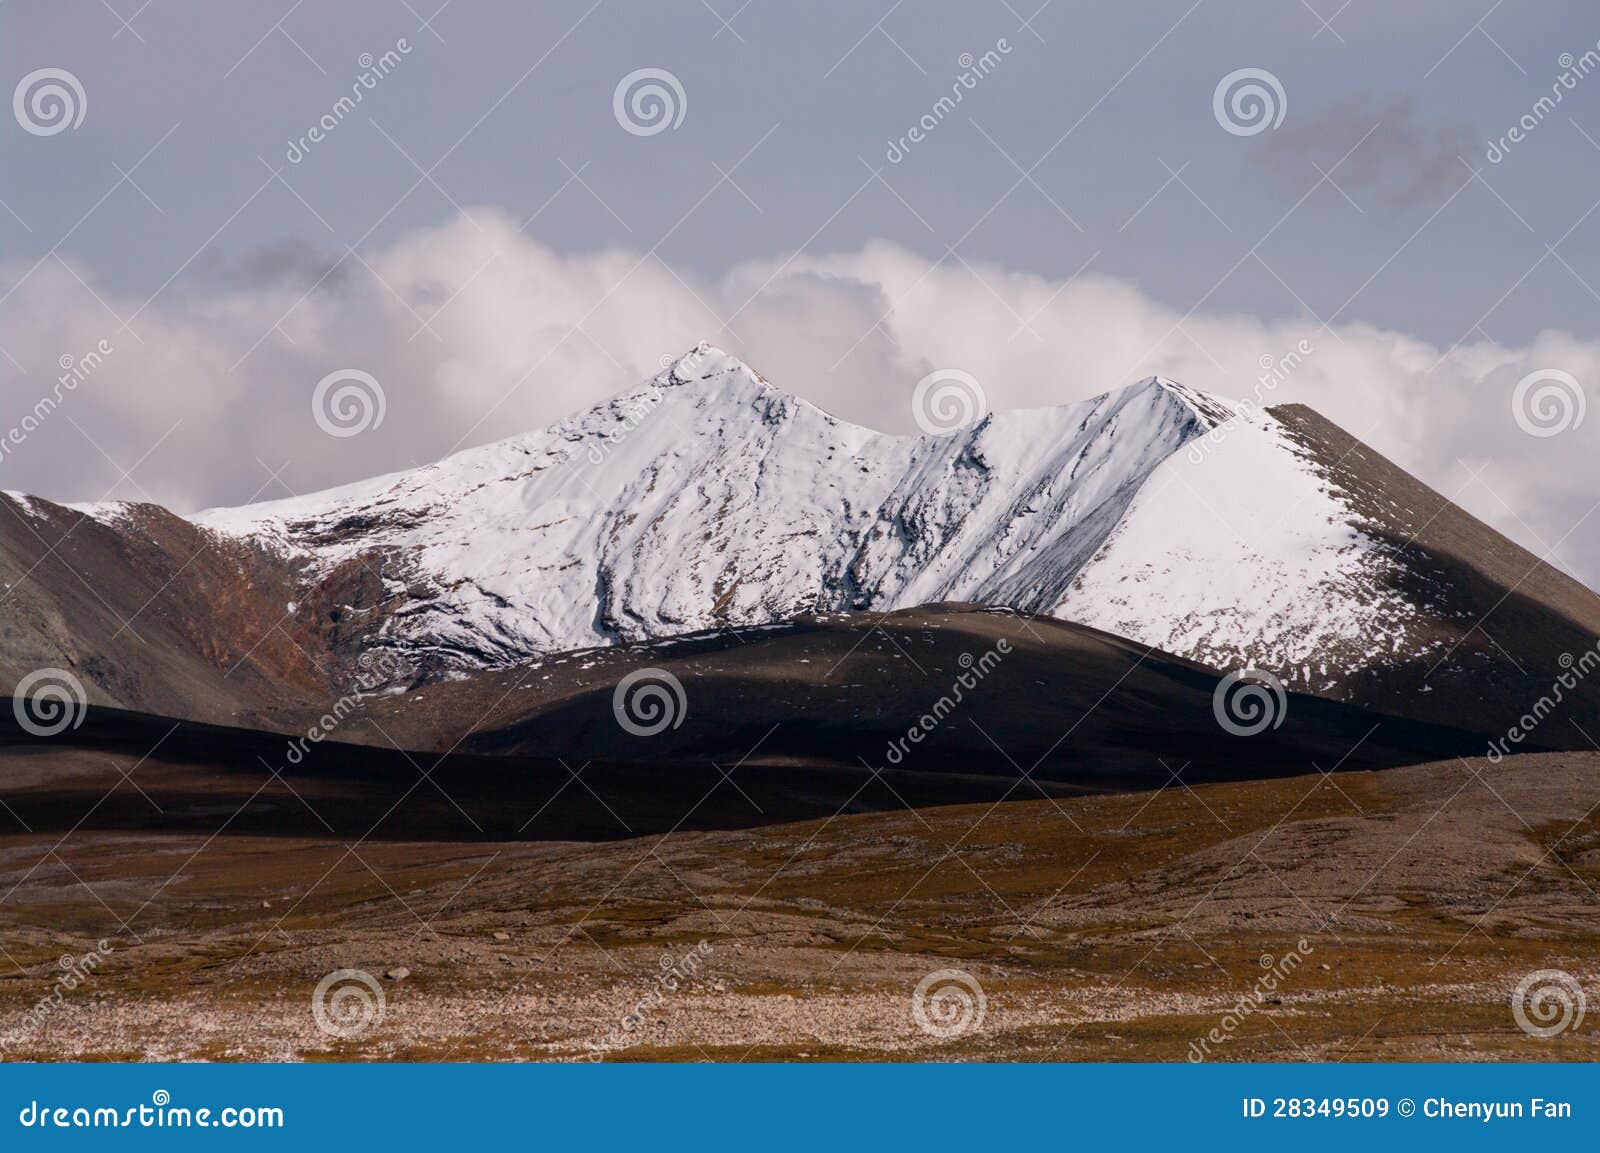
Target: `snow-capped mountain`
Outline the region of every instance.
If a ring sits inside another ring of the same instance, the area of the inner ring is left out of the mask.
[[[1253,665],[1299,689],[1426,721],[1505,734],[1600,637],[1600,597],[1512,543],[1304,406],[1245,407],[1156,378],[1065,407],[993,413],[947,436],[897,437],[850,425],[771,385],[736,359],[703,344],[651,380],[547,428],[454,455],[432,465],[304,497],[182,517],[153,504],[66,505],[0,493],[0,680],[15,687],[40,668],[70,670],[94,702],[189,718],[282,725],[286,710],[313,708],[379,672],[395,685],[466,678],[464,708],[481,712],[504,694],[499,673],[560,652],[656,641],[705,630],[743,630],[845,611],[872,614],[953,601],[998,606],[1073,621],[1225,671]],[[1549,747],[1579,747],[1600,700],[1600,677],[1564,692],[1575,722],[1546,720],[1537,739]]]
[[[895,609],[949,600],[1003,605],[1080,621],[1175,653],[1227,666],[1246,661],[1285,671],[1312,689],[1330,685],[1323,668],[1331,655],[1373,662],[1396,650],[1415,605],[1386,581],[1393,563],[1279,420],[1158,378],[1063,407],[993,413],[949,436],[899,437],[850,425],[775,387],[735,358],[704,344],[643,385],[546,429],[454,455],[434,465],[296,499],[208,511],[193,519],[214,532],[267,545],[303,565],[307,605],[343,599],[340,632],[402,651],[414,666],[437,671],[511,664],[552,652],[779,621],[806,611]]]

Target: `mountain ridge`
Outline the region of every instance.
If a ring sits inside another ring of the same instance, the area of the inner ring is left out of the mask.
[[[269,542],[323,577],[362,552],[398,547],[420,558],[383,575],[407,586],[408,611],[391,632],[426,637],[427,656],[468,668],[507,664],[553,652],[717,626],[757,624],[805,611],[904,607],[941,600],[993,602],[1049,611],[1154,463],[1208,428],[1191,400],[1152,379],[1076,405],[993,414],[949,436],[899,437],[851,425],[786,392],[722,351],[701,345],[650,381],[546,428],[464,452],[418,470],[300,498],[198,514],[195,523],[223,534]],[[543,597],[527,572],[564,573],[575,564],[581,575],[562,577],[564,596]],[[1131,453],[1117,437],[1123,421],[1139,427]],[[419,569],[438,595],[429,596],[411,580]],[[1062,539],[1062,520],[1086,530]]]
[[[33,498],[0,497],[6,586],[25,583],[44,623],[7,620],[0,672],[13,682],[40,663],[78,669],[103,702],[183,716],[184,691],[222,719],[258,700],[271,709],[315,701],[351,682],[363,654],[386,653],[398,686],[469,676],[579,649],[646,642],[709,629],[752,629],[814,612],[888,612],[942,602],[994,605],[1075,621],[1221,670],[1256,665],[1300,690],[1443,724],[1468,712],[1488,731],[1525,709],[1560,670],[1558,657],[1600,632],[1600,599],[1464,513],[1308,409],[1243,407],[1158,376],[1072,405],[989,414],[944,436],[901,437],[851,425],[778,388],[734,357],[703,343],[650,379],[555,424],[405,471],[302,497],[179,517],[157,506],[117,503],[69,508]],[[165,614],[183,646],[182,689],[163,694],[159,676],[142,674],[122,628],[147,613]],[[1489,635],[1482,618],[1499,612],[1516,621],[1509,635]],[[121,567],[140,577],[124,605],[117,587]],[[1585,686],[1576,703],[1600,708],[1600,688]]]

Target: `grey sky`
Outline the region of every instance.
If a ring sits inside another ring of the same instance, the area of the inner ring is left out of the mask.
[[[1100,247],[1102,270],[1130,276],[1159,299],[1186,309],[1281,214],[1354,142],[1335,135],[1268,177],[1253,163],[1274,139],[1219,136],[1211,117],[1211,90],[1224,70],[1257,65],[1281,77],[1289,96],[1288,128],[1364,102],[1381,116],[1403,100],[1423,133],[1459,132],[1472,163],[1555,79],[1558,55],[1595,45],[1600,19],[1587,3],[1500,3],[1475,33],[1483,4],[1354,1],[1324,30],[1308,6],[1279,2],[1049,3],[1032,23],[1044,43],[1018,24],[1039,3],[750,3],[727,30],[701,1],[524,4],[455,0],[433,22],[442,43],[398,0],[301,5],[269,32],[291,0],[261,5],[154,0],[126,31],[98,0],[10,0],[0,58],[8,80],[49,62],[83,78],[92,111],[71,141],[35,142],[7,126],[4,198],[34,231],[0,212],[0,240],[8,257],[42,254],[171,125],[180,125],[135,177],[168,212],[164,218],[125,185],[63,246],[117,286],[152,292],[261,185],[265,170],[355,79],[358,56],[409,38],[415,52],[359,113],[288,174],[297,191],[335,228],[332,235],[283,187],[269,188],[215,238],[213,259],[296,237],[323,250],[358,240],[419,175],[369,115],[425,168],[450,154],[425,182],[368,239],[378,242],[465,205],[496,204],[525,217],[561,186],[572,164],[623,222],[586,195],[564,196],[543,215],[536,234],[560,250],[651,245],[772,124],[780,127],[737,176],[761,213],[726,186],[661,247],[664,257],[704,272],[803,245],[841,250],[881,236],[936,255],[967,233],[960,252],[1046,275],[1065,275]],[[1531,236],[1486,188],[1475,187],[1348,307],[1348,314],[1446,343],[1457,339],[1589,205],[1600,178],[1600,153],[1568,121],[1569,114],[1600,140],[1600,85],[1593,85],[1487,176],[1536,230]],[[1323,317],[1337,310],[1460,181],[1400,204],[1362,204],[1363,216],[1325,185],[1264,248],[1272,267]],[[1004,35],[1016,49],[955,116],[888,175],[931,233],[883,187],[869,188],[827,224],[886,150],[955,78],[961,52],[980,53]],[[1558,266],[1537,273],[1484,323],[1496,338],[1517,342],[1543,326],[1593,331],[1597,304]],[[614,130],[611,91],[622,74],[649,65],[680,75],[690,100],[683,127],[645,142]],[[1244,268],[1216,291],[1216,304],[1272,316],[1300,307],[1262,268]],[[1166,181],[1165,160],[1233,231],[1180,189],[1118,233],[1129,213]],[[1600,227],[1579,230],[1562,249],[1575,266],[1600,267]],[[1026,169],[1077,124],[1026,184],[969,233],[1018,175],[1001,148]],[[1080,235],[1058,215],[1048,195],[1086,228]],[[410,4],[426,16],[440,0]]]
[[[377,349],[364,294],[388,291],[347,247],[401,281],[409,313],[482,309],[497,272],[426,270],[396,246],[468,208],[496,208],[540,248],[576,260],[614,249],[646,254],[663,294],[684,291],[708,307],[661,331],[664,353],[706,336],[738,350],[780,384],[827,399],[875,367],[877,333],[840,361],[881,308],[871,288],[850,306],[808,298],[798,313],[859,326],[819,360],[781,324],[783,293],[812,291],[785,274],[726,331],[718,323],[751,295],[720,281],[737,265],[857,251],[883,240],[969,278],[1013,310],[1011,275],[1058,285],[1082,269],[1121,281],[1170,312],[1407,333],[1439,353],[1460,343],[1547,348],[1539,333],[1570,333],[1581,347],[1566,366],[1595,399],[1588,349],[1600,336],[1600,75],[1584,78],[1496,165],[1484,152],[1552,89],[1565,52],[1580,56],[1600,39],[1600,13],[1583,2],[1103,2],[1016,0],[785,3],[736,1],[519,3],[370,0],[318,4],[113,0],[12,0],[0,9],[0,76],[7,90],[39,67],[68,69],[88,96],[82,126],[41,138],[0,117],[0,427],[48,387],[58,355],[81,353],[100,325],[118,347],[121,367],[73,395],[67,416],[0,461],[0,484],[67,499],[95,499],[164,432],[130,417],[164,388],[195,396],[181,430],[137,469],[140,491],[179,505],[250,498],[270,476],[248,457],[263,455],[295,489],[344,480],[510,432],[595,392],[545,378],[556,370],[621,387],[646,353],[588,332],[539,370],[530,383],[549,403],[518,409],[456,384],[457,405],[406,403],[408,370],[448,379],[454,362],[436,346],[482,332],[437,336],[401,329],[407,349]],[[1577,530],[1556,554],[1595,583],[1600,553],[1573,484],[1497,411],[1439,418],[1476,431],[1426,446],[1427,428],[1372,438],[1448,493],[1462,459],[1512,459],[1494,493],[1461,499],[1528,544]],[[318,368],[377,361],[392,388],[388,436],[308,451],[299,415]],[[1288,94],[1283,125],[1256,136],[1230,135],[1213,118],[1213,91],[1222,75],[1247,66],[1272,72]],[[673,72],[687,96],[682,125],[646,138],[620,130],[612,95],[623,75],[648,66]],[[297,164],[284,154],[356,81],[361,53],[380,55],[404,37],[411,51]],[[1004,38],[1010,51],[897,165],[884,154],[955,82],[963,53],[980,56]],[[1059,394],[996,382],[991,401],[1067,400],[1129,382],[1073,377]],[[310,348],[291,334],[300,308],[351,319]],[[250,436],[232,475],[203,441]],[[1458,402],[1498,407],[1520,372]],[[1215,369],[1255,360],[1243,335],[1237,349],[1206,351]],[[222,376],[247,381],[249,406],[222,404]],[[201,352],[179,342],[182,324],[217,334]],[[517,364],[473,366],[471,382],[498,371],[514,386]],[[1351,400],[1329,414],[1362,433]],[[1593,441],[1600,412],[1564,437]],[[67,308],[83,310],[82,325],[48,327]],[[580,295],[590,267],[572,265],[570,293]],[[594,299],[609,288],[603,268],[592,273]]]

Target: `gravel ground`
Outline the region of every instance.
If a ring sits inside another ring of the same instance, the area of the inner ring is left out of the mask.
[[[1600,1060],[1600,1015],[1579,1019],[1577,991],[1600,997],[1600,755],[1556,754],[1317,778],[1171,788],[1151,793],[911,810],[733,832],[687,833],[608,843],[420,844],[126,833],[0,838],[0,1052],[6,1059],[297,1060],[1445,1059]]]

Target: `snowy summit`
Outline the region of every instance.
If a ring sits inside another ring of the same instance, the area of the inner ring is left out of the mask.
[[[299,561],[311,590],[357,562],[381,579],[381,596],[351,607],[351,628],[433,671],[501,666],[558,651],[780,621],[802,612],[893,609],[949,600],[1002,605],[1074,620],[1223,667],[1246,659],[1288,670],[1316,690],[1315,656],[1333,647],[1379,660],[1388,630],[1403,629],[1406,603],[1383,591],[1386,557],[1276,418],[1156,377],[1073,405],[990,414],[948,436],[893,436],[849,424],[771,385],[737,358],[703,343],[650,380],[544,429],[460,453],[422,468],[294,499],[204,512],[193,519],[211,531],[260,543]]]

